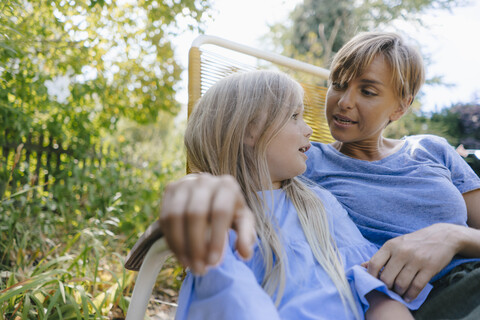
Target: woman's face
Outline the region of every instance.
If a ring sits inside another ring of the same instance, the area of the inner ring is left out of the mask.
[[[329,88],[327,93],[326,112],[327,121],[332,135],[336,140],[344,143],[370,141],[376,142],[380,138],[384,129],[389,122],[399,119],[403,114],[406,108],[395,94],[391,79],[391,71],[389,66],[384,60],[383,56],[379,55],[372,62],[361,75],[346,84],[332,83]]]
[[[306,169],[306,163],[307,157],[305,153],[310,147],[309,139],[312,134],[312,130],[305,122],[303,118],[303,105],[300,105],[291,116],[287,123],[278,133],[269,144],[266,151],[267,161],[273,186],[276,188],[281,188],[281,181],[292,178],[303,173]]]

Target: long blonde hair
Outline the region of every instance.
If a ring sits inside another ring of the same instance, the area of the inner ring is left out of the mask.
[[[265,263],[265,274],[262,285],[265,290],[272,298],[276,294],[276,305],[280,303],[286,283],[286,261],[277,226],[271,215],[268,206],[257,192],[261,190],[272,190],[272,185],[266,158],[266,150],[271,141],[287,122],[297,107],[303,103],[303,89],[298,83],[283,73],[271,71],[254,71],[232,75],[221,80],[211,87],[198,102],[189,119],[185,136],[185,142],[190,167],[201,172],[208,172],[214,175],[228,174],[233,176],[239,183],[249,206],[255,215],[257,233],[260,239],[260,247]],[[337,288],[344,304],[348,305],[354,314],[358,317],[357,309],[334,242],[330,234],[328,219],[320,199],[300,178],[295,177],[282,182],[282,187],[295,207],[304,232],[316,259],[330,277]],[[256,141],[253,147],[246,144],[245,139],[253,126],[256,130]]]

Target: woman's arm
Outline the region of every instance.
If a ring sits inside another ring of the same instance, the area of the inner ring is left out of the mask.
[[[378,291],[371,291],[366,297],[370,305],[370,306],[366,312],[365,315],[366,320],[383,320],[387,319],[391,320],[410,319],[414,319],[407,307],[401,303],[397,301],[390,298],[384,294]]]
[[[256,238],[253,214],[247,206],[242,192],[236,180],[230,176],[215,176],[205,173],[200,174],[190,174],[168,185],[163,196],[160,218],[162,230],[170,248],[184,266],[188,266],[196,274],[205,274],[206,266],[218,264],[224,247],[227,232],[230,228],[237,232],[236,248],[242,257],[249,258],[252,253],[252,248]]]
[[[467,209],[468,218],[467,223],[469,227],[451,224],[439,223],[406,235],[389,240],[372,258],[367,265],[369,273],[380,278],[390,288],[408,300],[414,299],[425,285],[452,260],[454,256],[458,254],[470,258],[480,258],[480,188],[463,194]]]
[[[480,189],[477,189],[463,194],[463,198],[464,198],[467,208],[467,212],[468,218],[467,223],[470,227],[478,229],[480,229]]]
[[[372,258],[368,263],[368,272],[382,280],[392,290],[403,296],[406,301],[413,300],[432,278],[451,262],[454,256],[458,254],[468,257],[480,257],[480,230],[473,228],[444,223],[439,223],[387,241]]]

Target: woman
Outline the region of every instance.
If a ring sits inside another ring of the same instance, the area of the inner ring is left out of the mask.
[[[188,272],[180,292],[176,319],[292,319],[363,319],[365,312],[368,319],[413,319],[400,297],[387,289],[385,284],[368,273],[360,264],[369,259],[377,250],[376,246],[365,240],[336,199],[325,189],[310,186],[297,177],[306,170],[306,152],[310,147],[309,138],[313,131],[303,120],[303,91],[300,85],[283,73],[267,71],[258,71],[233,75],[219,81],[208,90],[199,101],[190,117],[185,135],[185,144],[191,168],[214,175],[230,174],[238,182],[248,205],[254,214],[258,238],[252,259],[244,261],[237,257],[233,245],[235,234],[231,234],[220,265],[214,267],[201,277]],[[418,306],[426,297],[426,293],[410,307]]]
[[[382,134],[388,124],[399,119],[407,110],[423,83],[424,67],[419,53],[395,33],[363,33],[349,41],[337,54],[332,63],[326,115],[335,142],[331,145],[313,144],[307,154],[308,158],[306,176],[330,191],[337,197],[367,239],[382,247],[368,263],[368,272],[378,277],[407,300],[413,299],[430,280],[434,285],[433,294],[415,316],[420,319],[449,318],[460,318],[468,314],[478,306],[479,267],[478,260],[457,259],[460,255],[466,257],[480,257],[480,202],[480,180],[444,139],[433,136],[414,136],[398,140],[384,138]],[[203,272],[205,265],[217,262],[225,231],[232,224],[239,232],[239,253],[249,256],[247,230],[248,212],[242,205],[241,197],[235,189],[224,186],[222,180],[209,176],[187,178],[174,185],[167,191],[168,199],[164,204],[161,217],[169,244],[184,264],[189,265],[197,272]],[[466,279],[453,285],[449,281],[465,273],[470,270]],[[202,199],[191,186],[197,183],[201,185]],[[207,225],[212,231],[212,237],[206,240],[204,236]],[[179,205],[179,199],[186,200],[187,206]]]

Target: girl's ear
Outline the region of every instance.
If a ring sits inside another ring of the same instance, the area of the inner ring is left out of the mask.
[[[390,116],[390,122],[395,121],[399,119],[406,113],[410,106],[413,101],[413,96],[409,95],[401,100],[399,104],[392,114]]]
[[[248,128],[245,134],[244,141],[245,145],[252,147],[254,146],[256,141],[256,137],[255,136],[250,128]]]
[[[256,143],[258,136],[259,132],[258,123],[255,121],[251,121],[248,125],[245,132],[244,140],[244,144],[248,146],[253,147]]]

